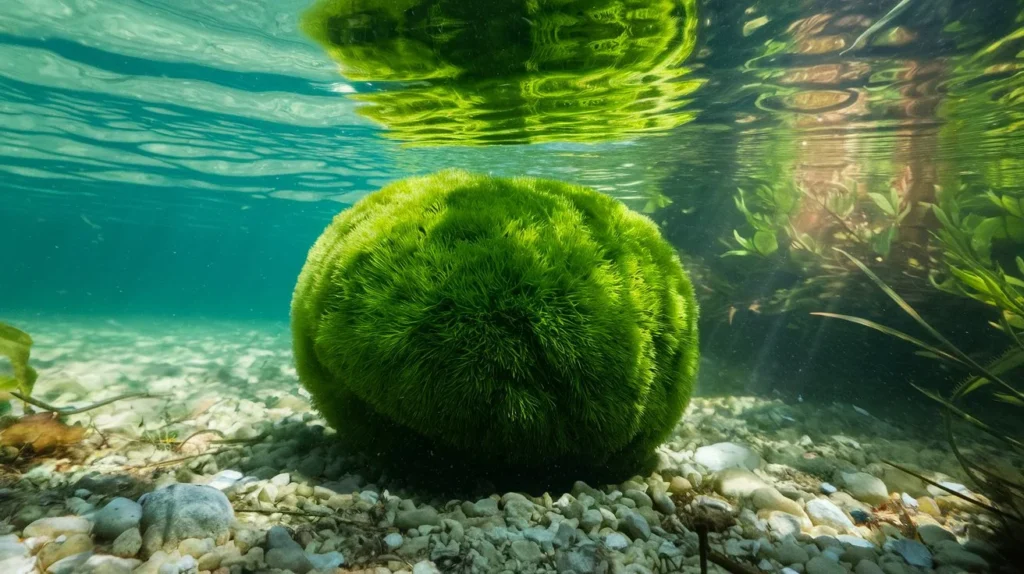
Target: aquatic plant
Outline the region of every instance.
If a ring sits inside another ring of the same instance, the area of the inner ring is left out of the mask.
[[[355,96],[367,105],[359,112],[389,128],[387,135],[411,144],[429,145],[446,144],[469,145],[555,141],[592,142],[666,130],[691,120],[695,114],[679,109],[702,81],[684,78],[690,71],[681,65],[696,48],[696,0],[585,0],[484,3],[467,0],[427,0],[383,1],[322,0],[304,14],[301,28],[338,63],[341,74],[353,81],[409,83]],[[480,50],[481,45],[500,45],[501,50]]]
[[[298,279],[292,303],[293,346],[299,377],[319,409],[345,441],[370,453],[391,455],[404,463],[437,455],[481,467],[513,469],[595,469],[616,467],[633,473],[674,427],[691,395],[697,364],[697,313],[692,286],[673,248],[662,237],[652,221],[595,190],[560,182],[527,178],[504,179],[451,170],[389,184],[338,215],[315,244]]]
[[[900,339],[915,345],[927,355],[966,370],[971,376],[953,389],[947,396],[914,384],[915,389],[942,405],[949,445],[964,471],[983,493],[1002,503],[1003,508],[997,508],[962,494],[957,495],[993,512],[1005,520],[1008,532],[1019,532],[1019,526],[1024,523],[1024,484],[1019,476],[1008,476],[977,458],[969,458],[968,453],[961,449],[953,430],[953,419],[961,420],[999,441],[1013,452],[1024,455],[1024,443],[972,413],[961,404],[966,397],[984,387],[992,389],[994,398],[1018,407],[1024,407],[1024,392],[1005,376],[1024,365],[1024,344],[1012,325],[1006,322],[1002,325],[1011,339],[1011,349],[991,364],[983,365],[959,348],[922,318],[910,305],[861,262],[845,252],[840,252],[858,267],[893,301],[931,336],[935,343],[929,343],[906,333],[863,318],[820,312],[812,314],[852,322]],[[1001,292],[1016,291],[1016,283],[1006,283],[1005,278],[1010,276],[1005,274],[989,276],[993,288]],[[1024,295],[1016,303],[1024,303]],[[1024,260],[1020,269],[1024,275]],[[941,485],[936,485],[944,490],[951,490]],[[958,277],[962,278],[967,275],[962,273]]]
[[[8,324],[0,322],[0,355],[7,358],[11,366],[12,375],[0,375],[0,392],[19,391],[23,394],[30,396],[37,378],[37,373],[29,363],[31,348],[33,340],[28,334]],[[3,401],[5,411],[9,406],[8,401]]]

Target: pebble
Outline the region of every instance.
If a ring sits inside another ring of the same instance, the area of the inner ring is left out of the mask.
[[[231,488],[243,478],[243,474],[239,471],[227,469],[219,472],[212,476],[207,485],[222,491]]]
[[[651,529],[646,519],[638,513],[634,511],[625,512],[620,520],[619,527],[628,535],[633,539],[639,539],[645,541],[651,537]]]
[[[384,537],[384,542],[386,546],[389,551],[393,551],[397,549],[402,546],[404,540],[401,534],[397,533],[390,533]]]
[[[868,559],[864,559],[857,563],[854,569],[855,574],[885,574],[882,568],[873,561]]]
[[[669,495],[663,492],[656,492],[652,497],[654,509],[663,514],[668,515],[675,515],[676,511],[676,507],[675,503]]]
[[[139,552],[142,546],[142,537],[138,528],[132,528],[120,534],[113,542],[111,552],[116,556],[127,558],[135,557]]]
[[[806,550],[800,546],[793,540],[787,540],[780,545],[774,548],[771,553],[772,557],[784,565],[801,564],[807,562],[810,558]]]
[[[870,474],[863,472],[856,472],[854,473],[840,473],[841,481],[845,489],[857,500],[876,506],[888,501],[889,497],[889,492],[884,482],[880,479]]]
[[[629,547],[630,543],[629,539],[621,533],[610,533],[605,539],[605,546],[612,550],[622,550]]]
[[[173,484],[144,495],[140,500],[143,510],[141,529],[143,533],[143,552],[147,556],[159,550],[173,550],[183,540],[189,538],[213,538],[218,545],[226,543],[230,534],[230,526],[234,518],[233,508],[224,493],[210,486],[187,484]]]
[[[113,499],[100,510],[93,515],[94,527],[93,533],[98,537],[105,540],[113,540],[126,531],[138,527],[142,518],[143,511],[141,505],[134,501],[123,497],[118,497]]]
[[[918,566],[926,568],[932,568],[933,562],[931,553],[925,545],[913,540],[901,539],[892,541],[886,544],[886,548],[902,556],[907,563],[913,566]]]
[[[431,507],[427,506],[418,509],[401,511],[396,515],[395,522],[395,526],[402,530],[407,530],[426,525],[436,526],[440,524],[440,519],[438,511]]]
[[[773,487],[765,487],[754,491],[751,496],[751,502],[758,510],[779,511],[787,513],[800,518],[803,524],[810,526],[810,522],[803,508],[797,502],[786,497]]]
[[[760,466],[761,458],[758,454],[749,448],[741,445],[729,442],[722,442],[711,445],[700,447],[694,452],[694,461],[712,472],[717,472],[729,468],[738,467],[753,470]]]
[[[93,543],[91,538],[88,534],[82,533],[76,533],[67,536],[62,540],[60,538],[43,546],[37,554],[37,558],[40,565],[44,570],[54,563],[67,557],[84,553],[89,552],[93,549]]]
[[[730,468],[717,472],[714,477],[713,482],[715,491],[727,498],[734,499],[748,498],[755,491],[769,486],[764,480],[746,468]]]
[[[93,525],[88,519],[76,516],[57,517],[43,518],[36,520],[24,528],[23,535],[25,538],[34,537],[43,537],[56,538],[61,535],[69,535],[81,533],[88,534],[92,531]]]
[[[960,547],[956,542],[941,545],[934,556],[934,563],[940,566],[950,566],[962,569],[968,572],[984,572],[988,570],[989,566],[988,562],[982,557],[967,551]]]
[[[839,490],[835,486],[826,482],[822,482],[819,487],[820,491],[824,494],[829,495],[837,492]]]
[[[671,479],[669,486],[669,492],[673,494],[682,494],[688,492],[694,488],[688,479],[681,476],[676,476]]]
[[[580,528],[588,532],[600,526],[603,521],[603,516],[600,510],[594,509],[587,509],[583,514],[580,520]]]
[[[918,526],[917,532],[922,542],[929,547],[933,547],[943,541],[951,541],[956,542],[956,536],[952,533],[938,525],[932,524],[922,524]]]
[[[847,574],[847,570],[836,561],[831,560],[824,556],[817,556],[812,558],[804,565],[806,574]]]
[[[794,536],[801,532],[801,520],[794,515],[778,511],[773,511],[768,516],[767,522],[768,526],[777,538],[784,538],[788,536]]]
[[[817,498],[807,502],[804,510],[814,525],[822,525],[831,527],[840,532],[854,530],[855,526],[842,510],[829,500],[821,498]]]
[[[512,542],[510,552],[513,557],[522,562],[529,563],[539,561],[543,556],[539,545],[535,542],[527,540],[517,540]]]

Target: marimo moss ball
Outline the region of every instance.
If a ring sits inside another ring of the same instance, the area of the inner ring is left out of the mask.
[[[674,251],[649,219],[589,188],[549,180],[497,178],[447,170],[427,177],[401,180],[371,194],[337,216],[311,250],[296,287],[291,309],[294,350],[299,377],[319,410],[344,441],[373,454],[408,456],[446,455],[485,469],[598,468],[613,463],[627,466],[649,458],[679,420],[692,392],[698,359],[697,310],[691,285]]]

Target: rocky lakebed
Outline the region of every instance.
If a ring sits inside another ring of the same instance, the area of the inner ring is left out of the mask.
[[[34,336],[33,363],[41,374],[33,396],[52,405],[77,407],[134,392],[149,393],[48,422],[72,437],[54,444],[4,445],[0,493],[0,572],[184,574],[262,572],[398,574],[465,573],[698,573],[700,537],[705,535],[712,554],[708,571],[825,574],[889,574],[987,572],[1003,567],[989,539],[1000,523],[951,491],[976,498],[939,430],[880,419],[864,408],[842,402],[815,404],[760,397],[696,396],[668,442],[659,448],[657,471],[613,485],[577,483],[564,492],[528,493],[498,492],[482,483],[456,497],[414,489],[403,476],[387,474],[341,448],[299,387],[291,363],[287,325],[168,321],[97,322],[26,319],[18,324]],[[1020,477],[1021,463],[979,441],[964,448],[993,456],[1011,475]],[[944,486],[941,490],[882,461],[897,463]],[[19,402],[10,415],[23,415]]]

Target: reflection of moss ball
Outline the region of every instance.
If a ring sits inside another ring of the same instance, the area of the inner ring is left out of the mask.
[[[680,110],[689,94],[699,87],[701,80],[686,78],[690,71],[682,65],[697,45],[696,0],[513,0],[500,2],[469,0],[320,0],[303,16],[302,29],[338,63],[341,73],[350,80],[380,82],[418,82],[358,95],[359,100],[370,104],[359,112],[389,128],[388,136],[416,145],[454,144],[458,145],[507,144],[553,141],[593,142],[664,131],[690,121],[694,113]]]
[[[695,305],[692,287],[674,251],[651,221],[594,190],[553,181],[522,178],[504,179],[450,171],[388,185],[337,216],[313,247],[297,284],[292,305],[292,328],[298,373],[320,411],[345,439],[373,453],[399,449],[452,454],[488,467],[527,468],[554,464],[574,468],[643,460],[669,434],[690,398],[698,358]]]

